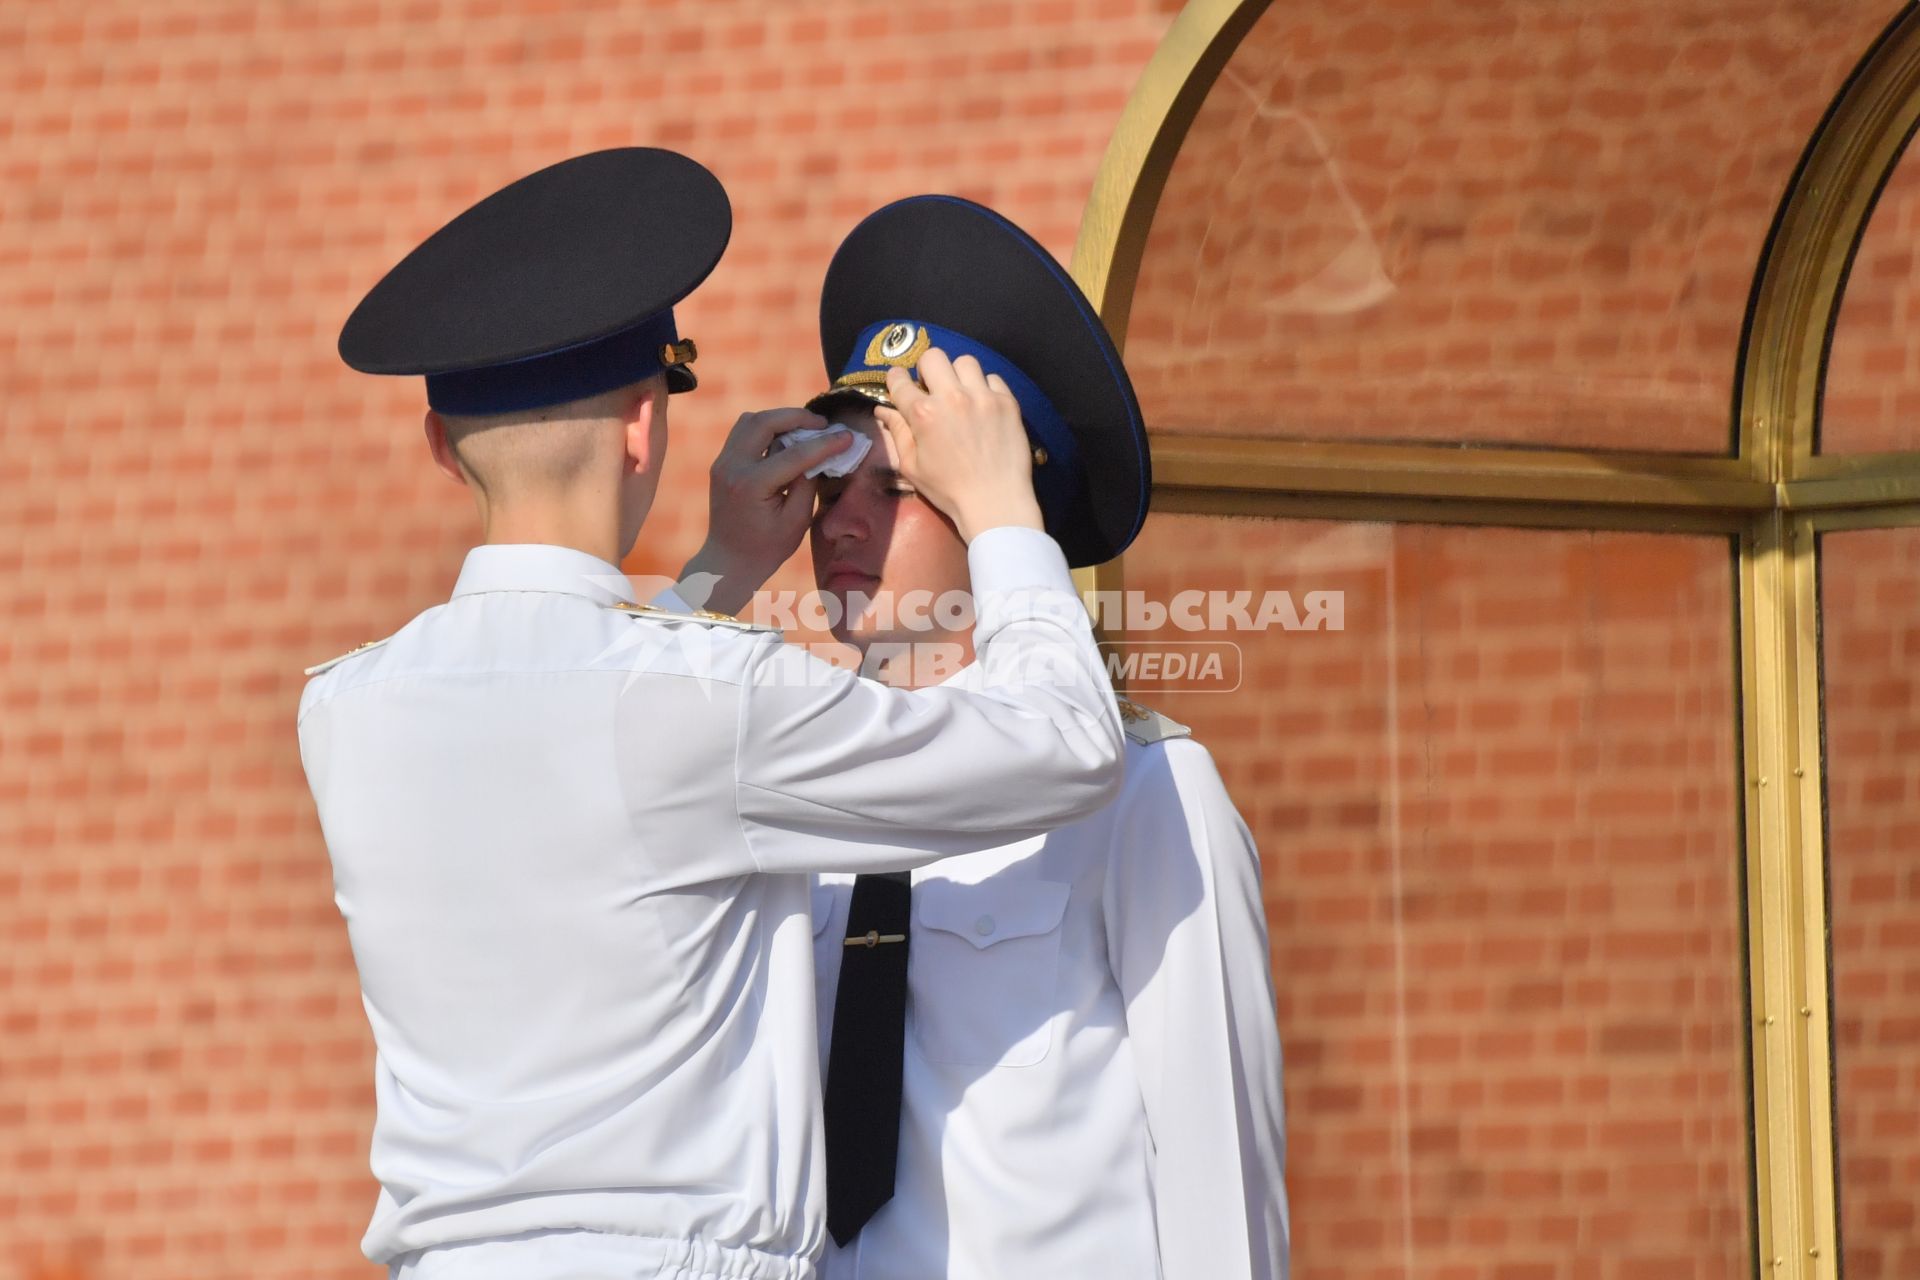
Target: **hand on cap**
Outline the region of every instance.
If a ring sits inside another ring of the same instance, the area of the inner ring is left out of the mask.
[[[925,386],[924,392],[903,368],[889,369],[886,386],[895,408],[878,407],[876,415],[893,440],[902,477],[951,518],[967,542],[989,528],[1011,525],[1041,529],[1044,523],[1032,486],[1032,452],[1015,397],[999,375],[986,375],[972,355],[952,362],[935,347],[922,356],[917,365]]]
[[[783,449],[773,448],[777,437],[792,429],[825,427],[826,420],[799,408],[782,408],[741,415],[716,457],[709,472],[709,532],[706,542],[682,571],[682,581],[697,573],[717,578],[705,601],[689,601],[719,612],[736,613],[797,548],[808,527],[815,504],[816,480],[805,476],[807,470],[851,445],[853,437],[843,432]]]

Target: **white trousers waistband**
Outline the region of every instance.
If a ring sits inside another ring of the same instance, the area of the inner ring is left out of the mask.
[[[818,1280],[812,1260],[694,1240],[673,1240],[574,1230],[543,1230],[513,1236],[427,1249],[403,1257],[390,1266],[390,1280]]]

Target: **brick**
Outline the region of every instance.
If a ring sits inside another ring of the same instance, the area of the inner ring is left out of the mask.
[[[571,151],[629,142],[679,143],[723,173],[740,214],[730,259],[685,313],[715,366],[703,395],[675,414],[676,457],[643,555],[676,568],[704,532],[699,462],[753,395],[778,403],[819,382],[814,291],[836,240],[878,202],[918,190],[969,189],[1032,228],[1064,259],[1122,99],[1173,16],[1154,0],[1117,0],[1040,16],[1019,5],[929,4],[963,42],[991,41],[1026,56],[967,68],[934,154],[845,145],[886,109],[877,85],[921,50],[918,33],[857,0],[794,9],[669,1],[641,8],[600,0],[345,0],[321,5],[160,7],[104,0],[0,23],[11,217],[0,220],[10,314],[34,318],[4,329],[9,457],[27,456],[25,499],[0,505],[0,903],[7,912],[4,991],[31,990],[31,1000],[0,999],[0,1122],[12,1184],[0,1191],[0,1274],[27,1280],[226,1274],[365,1276],[355,1245],[374,1195],[366,1162],[370,1045],[290,727],[301,667],[391,629],[444,593],[474,525],[461,495],[436,483],[417,447],[418,389],[359,378],[337,365],[331,339],[350,304],[408,244],[485,190]],[[231,1188],[218,1222],[204,1221],[206,1187]],[[103,594],[99,566],[143,564]]]
[[[1886,771],[1906,754],[1902,742],[1920,723],[1912,698],[1888,698],[1887,689],[1903,672],[1898,639],[1914,612],[1903,591],[1919,544],[1911,530],[1836,535],[1824,541],[1826,615],[1822,628],[1843,660],[1829,664],[1828,679],[1835,693],[1828,710],[1831,863],[1836,891],[1832,932],[1839,1109],[1839,1155],[1851,1198],[1841,1208],[1847,1274],[1899,1274],[1886,1258],[1920,1259],[1920,1232],[1910,1218],[1910,1195],[1883,1202],[1853,1190],[1890,1185],[1897,1157],[1910,1156],[1920,1138],[1920,1104],[1910,1064],[1920,1033],[1911,1012],[1920,981],[1920,896],[1901,889],[1911,872],[1911,843],[1893,832],[1893,820],[1913,807],[1899,776]],[[1908,447],[1883,432],[1895,419],[1836,416],[1833,440],[1845,447]],[[1903,165],[1881,199],[1883,212],[1914,207],[1912,172]],[[1876,215],[1859,260],[1871,276],[1874,253],[1899,251],[1886,239],[1884,212]],[[1907,285],[1882,274],[1868,297],[1906,297]],[[1842,313],[1842,330],[1868,323],[1849,301]],[[1848,334],[1846,359],[1858,360],[1860,339]],[[1889,374],[1896,387],[1913,376],[1904,367]],[[1860,365],[1850,364],[1849,378],[1861,377]]]
[[[69,1090],[6,1130],[31,1167],[0,1193],[0,1230],[35,1280],[216,1274],[365,1275],[353,1248],[368,1205],[366,1033],[286,720],[300,666],[393,627],[444,592],[471,517],[418,466],[416,392],[354,379],[331,359],[331,327],[380,267],[459,204],[561,152],[633,140],[682,144],[722,169],[740,213],[733,251],[686,316],[717,367],[677,420],[667,495],[694,494],[699,463],[740,408],[815,384],[811,290],[838,235],[881,199],[940,186],[998,202],[1064,257],[1117,109],[1178,6],[1165,0],[921,5],[911,19],[853,0],[798,7],[499,0],[161,9],[103,0],[78,20],[22,18],[4,29],[7,175],[21,218],[0,221],[9,302],[36,321],[0,335],[32,496],[0,511],[0,786],[9,852],[0,901],[28,900],[2,962],[32,985],[33,1030],[0,1041],[0,1076]],[[1350,629],[1335,646],[1251,645],[1253,696],[1168,707],[1212,746],[1263,851],[1289,1062],[1297,1270],[1336,1280],[1404,1275],[1445,1280],[1743,1275],[1747,1242],[1732,692],[1725,543],[1588,534],[1393,530],[1400,632],[1382,631],[1383,564],[1348,575]],[[1273,8],[1200,116],[1150,237],[1129,356],[1155,427],[1717,451],[1751,267],[1801,139],[1885,13],[1859,4],[1694,16],[1634,0],[1616,15],[1462,0],[1336,0]],[[1843,892],[1850,869],[1886,880],[1919,840],[1892,765],[1916,749],[1912,700],[1886,701],[1920,642],[1911,614],[1914,543],[1889,537],[1844,561],[1829,537],[1828,643],[1862,642],[1829,676],[1838,1000],[1847,1273],[1913,1273],[1912,1228],[1886,1209],[1914,1181],[1911,1046],[1876,1041],[1914,1006],[1917,879],[1902,899]],[[1831,449],[1915,447],[1920,364],[1895,327],[1919,315],[1909,267],[1920,185],[1903,167],[1863,242],[1834,349],[1825,439]],[[1252,583],[1339,526],[1182,521],[1144,541],[1129,578],[1190,576],[1198,559]],[[954,44],[956,89],[928,107],[937,148],[846,146],[907,86],[928,29]],[[1369,237],[1391,292],[1344,314],[1300,287]],[[670,571],[703,530],[696,499],[665,496],[638,562]],[[152,568],[117,586],[139,625],[101,636],[102,611],[73,589],[107,560]],[[1298,106],[1321,132],[1320,144],[1272,109]],[[113,344],[109,369],[90,361],[83,333]],[[195,1190],[231,1188],[213,1224]],[[1194,177],[1240,171],[1224,199]],[[1350,218],[1327,174],[1338,171],[1362,213]]]
[[[1737,979],[1743,951],[1730,859],[1737,849],[1731,739],[1707,724],[1731,713],[1731,632],[1714,611],[1731,606],[1725,546],[1707,541],[1686,550],[1607,535],[1594,562],[1632,555],[1650,577],[1691,584],[1651,616],[1624,592],[1582,593],[1592,579],[1579,536],[1401,529],[1392,534],[1397,551],[1422,565],[1417,661],[1402,666],[1399,702],[1456,714],[1402,716],[1392,759],[1400,794],[1387,829],[1336,831],[1329,821],[1339,802],[1298,807],[1286,828],[1255,826],[1265,857],[1276,944],[1296,953],[1390,942],[1394,919],[1404,928],[1405,981],[1390,1004],[1352,1000],[1352,961],[1281,967],[1283,1036],[1318,1046],[1305,1087],[1344,1080],[1379,1049],[1375,1028],[1397,1009],[1409,1021],[1406,1119],[1414,1214],[1444,1212],[1460,1244],[1472,1233],[1475,1262],[1455,1274],[1484,1280],[1498,1264],[1530,1265],[1525,1249],[1568,1221],[1545,1206],[1562,1201],[1620,1221],[1627,1236],[1658,1240],[1657,1256],[1707,1257],[1698,1274],[1714,1277],[1741,1264],[1740,1224],[1700,1233],[1669,1210],[1674,1201],[1713,1207],[1720,1223],[1744,1224],[1743,1181],[1707,1173],[1745,1160]],[[1279,646],[1277,662],[1249,649],[1272,695],[1212,712],[1205,697],[1150,699],[1193,725],[1229,773],[1262,774],[1264,790],[1297,786],[1296,761],[1346,750],[1357,760],[1378,760],[1383,723],[1353,713],[1389,697],[1377,673],[1308,682],[1320,719],[1306,742],[1261,730],[1302,698]],[[1227,540],[1200,520],[1156,516],[1128,568],[1129,585],[1150,591],[1186,582],[1192,562],[1242,565],[1243,578],[1287,576],[1293,550],[1333,534],[1338,525],[1253,526]],[[1680,688],[1659,731],[1608,716],[1551,724],[1539,708],[1604,679],[1611,694],[1677,678]],[[1340,877],[1388,874],[1402,878],[1395,912],[1328,922],[1312,904],[1339,896]],[[1398,1253],[1335,1250],[1296,1199],[1300,1251],[1338,1276],[1392,1274]],[[1613,806],[1614,794],[1659,795],[1677,815],[1689,791],[1710,838],[1642,835],[1642,818]],[[1698,1179],[1687,1195],[1640,1190],[1624,1172],[1659,1162],[1687,1163]],[[1317,1168],[1314,1108],[1295,1091],[1293,1168]],[[1533,600],[1489,619],[1478,602],[1501,597],[1524,545]],[[1690,1041],[1687,1018],[1664,1012],[1724,1000],[1728,1033]],[[1653,946],[1662,958],[1634,984],[1611,956],[1623,937],[1628,950]],[[1505,675],[1502,654],[1562,652],[1561,670]],[[1348,1151],[1375,1095],[1364,1090],[1354,1111],[1328,1112]],[[1365,649],[1384,644],[1379,618],[1351,596],[1348,616],[1375,619],[1346,640]],[[1553,735],[1552,767],[1520,777],[1511,757],[1539,753],[1540,734]],[[1659,1102],[1638,1081],[1670,1060],[1677,1076]],[[1682,614],[1681,630],[1716,638],[1673,655],[1665,638]],[[1607,1119],[1648,1123],[1636,1144],[1599,1128]],[[1545,1175],[1499,1196],[1503,1172],[1537,1168]],[[1562,1165],[1577,1153],[1612,1166],[1586,1172]],[[1698,758],[1671,750],[1704,734],[1709,745]],[[1703,1106],[1719,1119],[1712,1129],[1687,1127]],[[1499,1162],[1484,1176],[1457,1168],[1464,1160]],[[1347,993],[1322,1006],[1317,991]],[[1669,1052],[1649,1058],[1649,1036]]]

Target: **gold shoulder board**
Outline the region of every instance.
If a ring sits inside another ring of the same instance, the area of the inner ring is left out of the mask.
[[[1116,697],[1126,737],[1138,744],[1148,745],[1168,739],[1192,736],[1189,727],[1125,697]]]
[[[385,644],[390,637],[387,637],[365,643],[345,653],[305,669],[304,674],[310,678],[328,670],[346,660],[364,653]]]
[[[779,629],[739,619],[725,614],[700,609],[689,613],[665,609],[653,605],[616,602],[609,607],[619,612],[635,616],[667,620],[689,621],[705,625],[757,632],[780,634]]]

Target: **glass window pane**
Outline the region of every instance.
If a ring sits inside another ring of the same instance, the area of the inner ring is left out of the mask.
[[[1847,279],[1834,334],[1825,384],[1819,435],[1820,452],[1838,454],[1920,450],[1920,351],[1912,337],[1920,318],[1920,269],[1916,269],[1915,242],[1920,229],[1920,166],[1909,147],[1884,188],[1869,221]]]
[[[1129,631],[1124,645],[1237,644],[1241,679],[1136,681],[1135,697],[1190,725],[1214,755],[1261,848],[1287,1072],[1296,1274],[1318,1280],[1628,1277],[1709,1280],[1751,1275],[1733,572],[1730,543],[1719,538],[1154,516],[1126,563],[1127,591],[1177,605],[1186,591],[1251,591],[1246,610],[1257,621],[1264,592],[1288,592],[1268,631]]]
[[[1913,674],[1920,665],[1920,528],[1827,534],[1820,545],[1829,877],[1842,1260],[1846,1280],[1909,1280],[1920,1275],[1920,777],[1920,703]]]
[[[1274,4],[1251,31],[1212,89],[1177,159],[1150,232],[1132,312],[1127,356],[1153,427],[1163,432],[1296,438],[1494,442],[1728,453],[1734,376],[1742,318],[1767,230],[1805,143],[1851,67],[1900,6],[1890,0],[1624,0],[1602,6],[1517,0],[1437,0],[1408,7],[1369,0]]]

